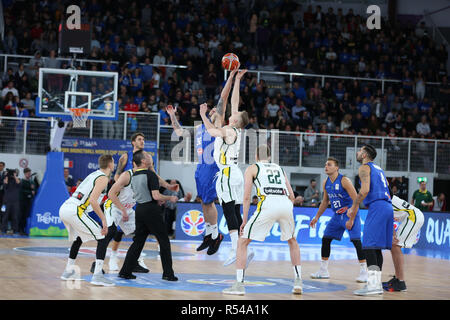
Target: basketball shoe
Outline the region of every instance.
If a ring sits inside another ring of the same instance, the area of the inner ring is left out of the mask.
[[[245,295],[245,288],[243,282],[234,281],[236,282],[229,288],[227,288],[222,291],[224,294],[235,295]]]

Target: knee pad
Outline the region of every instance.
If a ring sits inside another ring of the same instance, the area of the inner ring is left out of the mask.
[[[117,230],[114,235],[113,240],[117,242],[120,242],[121,241],[124,234],[124,232],[122,231]]]

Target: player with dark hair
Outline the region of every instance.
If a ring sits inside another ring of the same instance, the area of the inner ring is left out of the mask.
[[[331,247],[331,243],[333,239],[340,241],[345,230],[349,233],[351,241],[355,247],[360,265],[360,271],[359,275],[356,279],[357,282],[367,282],[367,266],[361,243],[361,222],[357,211],[350,215],[347,211],[352,205],[357,196],[356,191],[350,179],[339,173],[339,164],[337,158],[329,157],[326,162],[325,167],[325,172],[329,177],[323,182],[323,198],[315,217],[310,221],[310,226],[314,228],[318,220],[327,208],[329,202],[331,203],[331,207],[334,212],[333,216],[326,226],[322,240],[321,256],[322,258],[319,272],[311,274],[311,278],[316,279],[329,279],[328,264],[328,260],[330,256]]]
[[[388,183],[383,170],[377,165],[373,163],[377,153],[374,147],[370,145],[364,145],[357,153],[357,161],[362,163],[358,171],[361,182],[361,188],[352,206],[349,210],[349,215],[355,216],[361,202],[368,208],[368,212],[363,231],[363,238],[362,245],[367,262],[368,268],[368,276],[367,285],[362,289],[354,291],[354,295],[368,295],[383,294],[383,289],[381,279],[383,260],[382,249],[392,249],[394,213]]]

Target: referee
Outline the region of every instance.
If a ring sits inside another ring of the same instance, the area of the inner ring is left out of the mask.
[[[131,180],[131,186],[137,203],[135,213],[135,217],[136,227],[133,242],[128,251],[122,268],[119,273],[119,278],[130,279],[134,279],[137,277],[132,274],[132,270],[137,266],[137,260],[145,244],[147,238],[150,233],[155,235],[160,247],[160,253],[163,270],[163,274],[162,279],[169,281],[177,281],[178,279],[174,274],[172,267],[172,260],[170,242],[164,222],[163,217],[163,210],[157,201],[170,201],[175,202],[179,199],[175,196],[167,196],[160,194],[159,189],[160,188],[157,175],[153,171],[149,169],[151,162],[150,156],[142,149],[133,153],[134,173]]]

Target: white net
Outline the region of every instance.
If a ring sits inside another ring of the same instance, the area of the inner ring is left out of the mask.
[[[88,117],[90,113],[90,109],[84,108],[69,108],[73,121],[73,127],[76,128],[86,128],[86,125]]]

